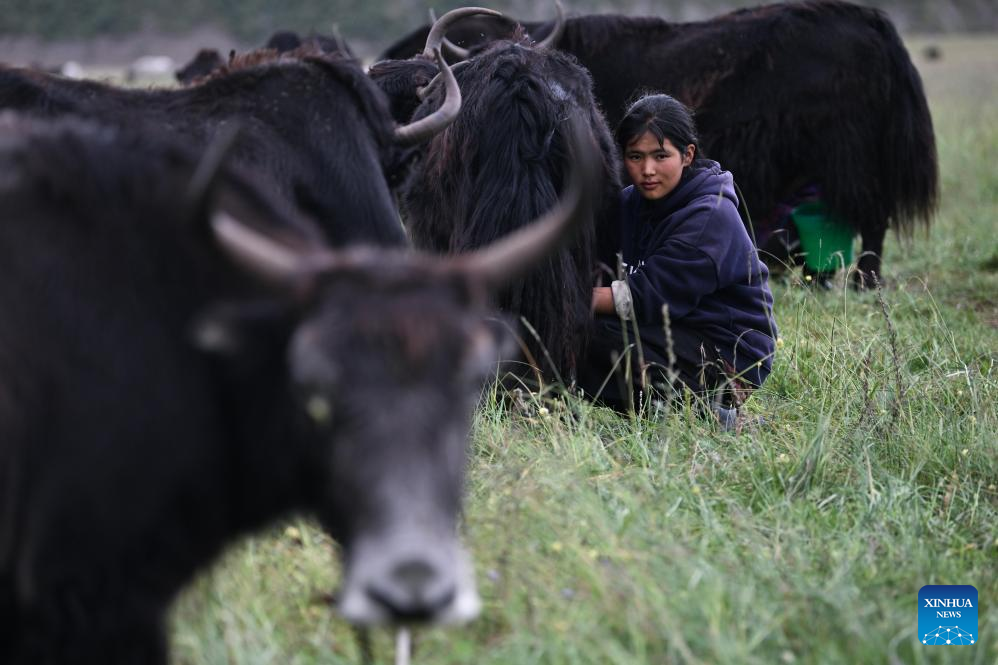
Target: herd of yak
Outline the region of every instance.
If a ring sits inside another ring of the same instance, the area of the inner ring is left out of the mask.
[[[165,611],[180,588],[236,538],[294,512],[315,516],[343,548],[339,612],[356,624],[466,621],[480,609],[470,559],[456,537],[470,421],[482,388],[516,347],[543,373],[570,381],[590,313],[590,293],[599,276],[597,246],[614,233],[621,169],[609,128],[641,91],[667,91],[695,109],[704,151],[734,173],[751,230],[801,186],[819,184],[824,200],[862,236],[859,283],[878,273],[886,229],[905,232],[930,219],[938,190],[934,138],[920,79],[894,28],[882,12],[834,0],[747,9],[695,24],[595,14],[521,26],[485,8],[458,9],[401,40],[365,72],[340,40],[298,39],[225,59],[202,52],[180,88],[138,90],[0,65],[0,475],[0,663],[166,663]]]

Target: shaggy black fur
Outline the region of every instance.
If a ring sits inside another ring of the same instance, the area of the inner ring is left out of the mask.
[[[401,200],[403,216],[415,246],[443,252],[458,252],[487,244],[547,212],[558,198],[567,172],[566,119],[570,114],[582,114],[598,143],[603,156],[604,186],[594,197],[595,218],[579,233],[573,244],[561,250],[524,279],[518,280],[501,294],[500,304],[503,309],[525,319],[538,331],[539,344],[525,331],[529,349],[543,371],[559,374],[566,382],[573,376],[576,356],[584,348],[586,324],[589,320],[595,264],[594,249],[598,225],[616,215],[619,186],[619,162],[604,119],[593,98],[591,77],[570,55],[533,50],[525,40],[500,42],[470,61],[456,73],[464,99],[458,120],[429,143]],[[415,112],[416,119],[432,111],[439,103],[439,89]],[[416,60],[416,71],[424,69]],[[554,366],[544,358],[549,354]]]

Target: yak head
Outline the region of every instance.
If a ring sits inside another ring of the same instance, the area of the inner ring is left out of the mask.
[[[202,78],[225,66],[226,62],[218,51],[214,49],[202,49],[197,52],[193,59],[175,72],[175,76],[178,82],[184,85],[189,85]]]
[[[447,41],[445,35],[457,25],[462,25],[470,20],[506,20],[499,12],[479,7],[463,7],[448,12],[435,21],[429,29],[424,50],[412,58],[403,60],[384,60],[374,63],[369,69],[368,74],[389,99],[391,116],[398,123],[408,123],[415,110],[422,104],[422,96],[418,91],[429,90],[429,84],[452,74],[440,54]],[[461,93],[455,82],[452,87],[457,93],[447,92],[448,96]]]
[[[323,524],[342,547],[344,571],[338,609],[353,623],[368,624],[410,621],[456,622],[471,619],[480,608],[469,557],[460,544],[457,533],[471,419],[474,408],[507,343],[504,325],[496,325],[490,294],[552,251],[588,214],[589,194],[599,185],[599,154],[585,120],[570,118],[575,166],[558,204],[535,223],[478,251],[447,257],[404,251],[369,248],[331,249],[314,240],[291,240],[245,222],[233,209],[217,209],[210,217],[211,233],[225,255],[281,293],[294,313],[283,342],[288,401],[301,439],[308,442],[310,501]]]

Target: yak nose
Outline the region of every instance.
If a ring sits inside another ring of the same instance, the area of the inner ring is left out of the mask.
[[[399,585],[415,595],[422,595],[423,591],[436,575],[432,566],[425,561],[417,560],[412,560],[397,565],[392,571],[391,576]]]
[[[432,563],[419,559],[411,559],[395,565],[385,579],[376,584],[368,586],[367,593],[371,600],[385,610],[393,621],[405,622],[414,621],[433,621],[455,600],[456,588],[450,576],[442,575]]]
[[[347,557],[338,607],[344,618],[357,625],[371,625],[418,622],[445,624],[465,623],[477,616],[481,608],[481,601],[476,589],[471,558],[451,534],[431,538],[424,534],[398,530],[388,538],[378,537],[362,539],[354,543]]]

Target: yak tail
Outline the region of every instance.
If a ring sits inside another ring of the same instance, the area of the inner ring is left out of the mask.
[[[890,227],[901,235],[910,235],[918,224],[928,227],[938,204],[938,161],[932,121],[920,76],[894,26],[886,16],[877,11],[879,21],[876,27],[883,37],[891,70],[886,80],[889,86],[888,116],[885,120],[884,142],[878,171],[887,190],[878,193],[883,200],[889,202],[888,218]]]

